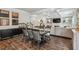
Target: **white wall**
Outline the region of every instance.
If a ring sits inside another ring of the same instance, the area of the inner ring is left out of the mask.
[[[62,27],[66,25],[69,26],[67,25],[71,26],[70,22],[69,24],[67,23],[63,23],[63,20],[65,20],[65,17],[71,17],[71,15],[73,15],[73,9],[71,9],[72,13],[71,11],[70,13],[70,9],[63,11],[59,13],[55,10],[52,8],[47,8],[49,9],[45,9],[38,11],[32,15],[31,16],[31,21],[32,21],[34,25],[39,25],[39,20],[41,20],[42,19],[46,25],[46,20],[45,22],[46,18],[50,18],[48,17],[53,18],[61,18],[61,23],[55,23],[57,24],[53,23],[52,26],[56,25],[60,25]],[[72,20],[72,19],[73,18],[69,19]],[[69,11],[68,12],[68,10],[69,10]]]
[[[30,20],[29,19],[30,14],[28,12],[17,9],[13,8],[4,8],[4,10],[6,10],[10,11],[10,18],[9,16],[10,21],[10,25],[8,26],[0,26],[0,29],[6,29],[13,28],[17,28],[19,26],[17,25],[12,25],[11,12],[15,12],[19,13],[19,23],[26,23]]]
[[[41,10],[37,12],[32,15],[31,16],[31,21],[32,21],[34,25],[39,25],[39,21],[42,19],[44,22],[45,25],[46,23],[46,18],[61,18],[61,16],[55,11],[50,8],[42,10]]]
[[[18,12],[19,14],[19,23],[23,23],[21,22],[25,23],[31,21],[33,21],[31,22],[35,25],[39,25],[39,21],[42,19],[46,25],[46,18],[50,17],[53,18],[61,18],[61,23],[57,24],[51,24],[54,25],[61,25],[62,27],[62,24],[65,25],[62,23],[64,19],[62,18],[60,14],[55,11],[54,9],[50,8],[41,10],[33,13],[32,15],[25,11],[19,10],[20,9],[10,8],[5,9],[7,8],[3,8],[6,10],[10,11],[10,15],[11,17],[11,12]],[[2,29],[6,28],[4,29],[9,28],[15,28],[19,26],[15,26],[13,25],[12,27],[11,23],[12,25],[12,21],[11,20],[12,20],[10,16],[10,24],[9,26],[0,26],[0,29]],[[65,10],[65,12],[66,12],[66,11]]]

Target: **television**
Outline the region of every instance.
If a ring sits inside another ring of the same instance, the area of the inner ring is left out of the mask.
[[[60,23],[61,21],[61,19],[59,18],[54,18],[53,21],[53,23]]]

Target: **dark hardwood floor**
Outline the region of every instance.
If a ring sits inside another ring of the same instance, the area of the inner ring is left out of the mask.
[[[38,50],[40,49],[38,49],[36,45],[31,44],[31,42],[25,41],[26,40],[22,39],[22,35],[21,35],[8,39],[1,41],[0,42],[0,50]],[[51,36],[51,39],[39,48],[41,49],[39,50],[67,50],[72,50],[72,39],[63,38],[59,37]],[[32,45],[33,45],[33,46],[32,47]]]

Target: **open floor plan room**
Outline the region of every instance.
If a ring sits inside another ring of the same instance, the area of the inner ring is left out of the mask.
[[[79,9],[77,8],[0,8],[0,50],[78,50],[79,48]]]

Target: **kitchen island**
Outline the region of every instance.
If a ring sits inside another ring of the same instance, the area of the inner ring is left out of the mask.
[[[73,49],[75,50],[79,50],[79,29],[75,29],[71,30],[73,31]]]
[[[29,27],[28,29],[36,30],[39,31],[43,31],[50,32],[51,35],[63,37],[70,38],[72,39],[73,35],[72,29],[70,28],[58,27],[45,28],[34,27],[32,28]]]

